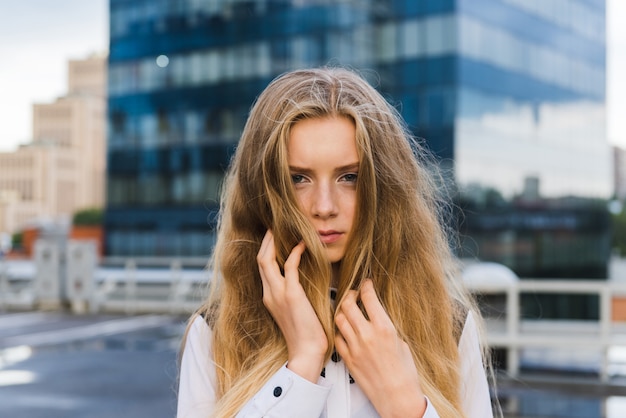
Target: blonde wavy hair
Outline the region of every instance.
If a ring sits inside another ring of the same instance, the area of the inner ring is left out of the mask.
[[[265,231],[270,228],[274,231],[278,262],[282,266],[293,247],[303,239],[307,249],[300,263],[300,281],[323,327],[329,341],[328,358],[334,349],[334,311],[330,303],[331,269],[318,235],[298,207],[287,162],[287,142],[293,125],[303,119],[334,116],[345,117],[354,122],[359,160],[355,224],[346,253],[341,262],[337,292],[339,301],[348,289],[358,289],[364,278],[371,278],[381,301],[402,339],[410,345],[420,376],[423,390],[443,418],[461,417],[458,341],[468,310],[473,308],[472,301],[455,281],[454,261],[441,217],[440,189],[426,153],[409,133],[397,111],[363,78],[351,70],[340,68],[322,68],[293,71],[279,76],[263,91],[252,108],[223,186],[217,242],[212,258],[213,277],[211,294],[200,311],[212,329],[212,345],[218,380],[216,417],[232,417],[287,360],[288,354],[283,335],[262,301],[262,284],[256,259]]]

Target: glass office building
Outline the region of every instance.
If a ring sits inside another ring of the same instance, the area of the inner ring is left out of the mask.
[[[605,0],[596,0],[198,0],[110,0],[108,203],[106,214],[106,250],[108,255],[209,255],[211,247],[220,182],[255,96],[277,75],[290,69],[331,64],[358,68],[400,110],[414,134],[423,138],[442,163],[459,208],[460,254],[506,263],[521,276],[604,277],[609,250],[609,221],[605,203],[612,191],[610,148],[605,136]]]

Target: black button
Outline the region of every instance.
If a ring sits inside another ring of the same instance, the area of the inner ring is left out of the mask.
[[[335,301],[337,294],[336,290],[332,289],[330,291],[330,297],[333,301],[334,299]]]
[[[336,363],[340,361],[340,357],[338,353],[335,351],[334,351],[331,356],[332,361]]]
[[[276,397],[280,397],[280,396],[282,393],[282,388],[279,386],[274,388],[273,395]]]
[[[349,382],[350,384],[354,384],[355,382],[354,378],[349,374]]]
[[[324,377],[325,379],[325,368],[323,368],[321,372],[321,377]]]

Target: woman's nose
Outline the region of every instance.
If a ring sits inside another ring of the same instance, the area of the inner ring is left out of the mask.
[[[313,207],[313,215],[320,218],[326,218],[330,217],[335,216],[337,212],[337,208],[336,195],[334,191],[331,186],[327,185],[320,185],[317,189],[312,203]]]

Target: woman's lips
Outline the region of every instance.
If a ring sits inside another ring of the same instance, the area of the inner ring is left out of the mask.
[[[319,237],[320,235],[320,240],[325,244],[331,244],[335,242],[341,238],[342,234],[341,232],[333,231],[318,231]]]

